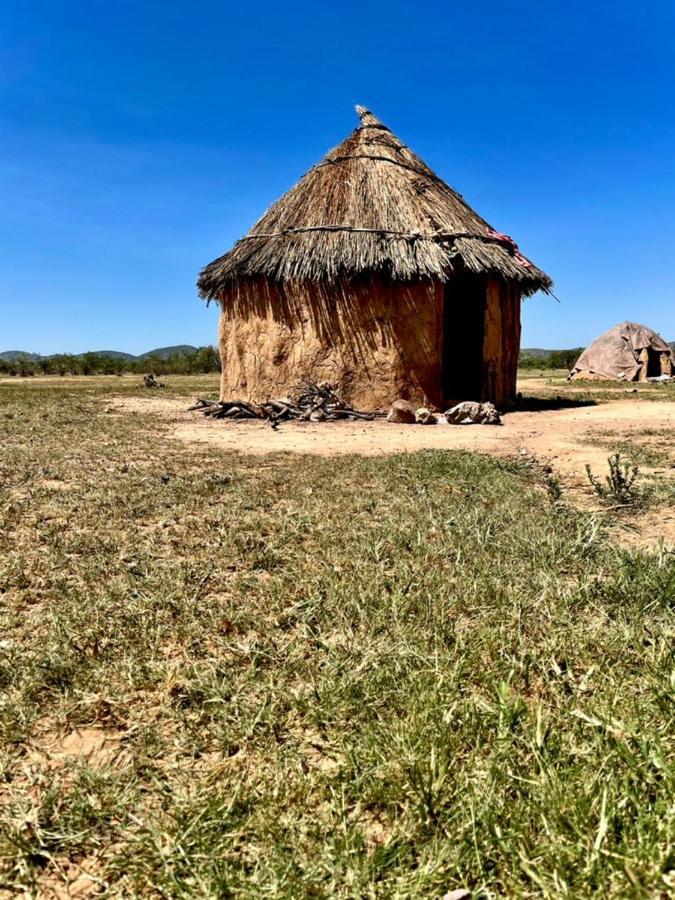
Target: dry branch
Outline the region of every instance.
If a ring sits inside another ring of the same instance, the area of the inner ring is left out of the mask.
[[[371,421],[375,418],[375,414],[351,408],[328,382],[316,383],[305,379],[298,386],[293,397],[270,399],[261,403],[240,400],[226,401],[214,401],[200,398],[190,407],[188,411],[200,411],[207,417],[216,419],[249,420],[254,419],[267,420],[274,429],[280,422],[289,420],[304,421],[337,421],[343,419],[355,419]]]

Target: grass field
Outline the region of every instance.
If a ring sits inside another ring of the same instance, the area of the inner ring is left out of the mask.
[[[519,371],[519,385],[524,395],[547,396],[552,395],[590,401],[603,401],[615,399],[658,400],[675,400],[675,382],[665,383],[633,383],[610,381],[591,382],[587,381],[570,381],[566,370],[552,369],[524,369]]]
[[[675,446],[671,429],[651,429],[647,428],[642,430],[638,440],[617,441],[615,435],[611,432],[596,431],[587,437],[587,442],[604,447],[613,452],[620,452],[640,466],[661,467],[675,465]]]
[[[621,550],[605,532],[600,518],[553,499],[536,467],[459,452],[430,452],[385,458],[247,457],[177,443],[150,418],[105,413],[110,392],[140,392],[134,379],[56,380],[0,384],[0,893],[49,897],[80,895],[183,897],[438,897],[464,887],[475,897],[667,897],[675,894],[675,559],[672,553]],[[216,388],[210,378],[174,380],[167,390],[190,396]]]

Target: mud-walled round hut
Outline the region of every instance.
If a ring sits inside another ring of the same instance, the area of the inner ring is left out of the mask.
[[[552,287],[551,279],[521,254],[513,240],[497,232],[368,110],[357,106],[361,125],[278,200],[231,250],[202,269],[197,283],[202,297],[220,302],[219,344],[222,361],[221,399],[262,399],[287,394],[303,378],[334,383],[346,399],[363,408],[378,408],[399,397],[441,407],[460,400],[490,400],[500,405],[514,397],[519,350],[521,297]]]

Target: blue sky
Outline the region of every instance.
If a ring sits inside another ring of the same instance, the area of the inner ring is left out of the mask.
[[[231,245],[287,187],[357,125],[353,104],[366,104],[499,230],[508,232],[555,280],[560,303],[540,295],[524,302],[524,346],[562,347],[583,344],[610,325],[625,318],[643,321],[675,340],[675,105],[671,99],[675,78],[675,5],[669,0],[580,3],[555,2],[279,3],[168,2],[3,0],[0,19],[0,348],[50,352],[108,348],[139,352],[158,345],[215,342],[217,311],[198,300],[194,284],[198,269]]]

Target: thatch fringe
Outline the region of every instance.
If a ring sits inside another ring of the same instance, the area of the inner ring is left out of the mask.
[[[319,282],[327,285],[364,276],[381,275],[396,281],[449,280],[458,267],[480,274],[492,274],[518,284],[522,294],[551,290],[552,280],[522,255],[512,240],[496,233],[467,203],[369,111],[358,106],[361,126],[286,193],[228,253],[208,265],[200,274],[198,285],[201,296],[226,302],[239,293],[237,285],[261,278],[276,282]]]

